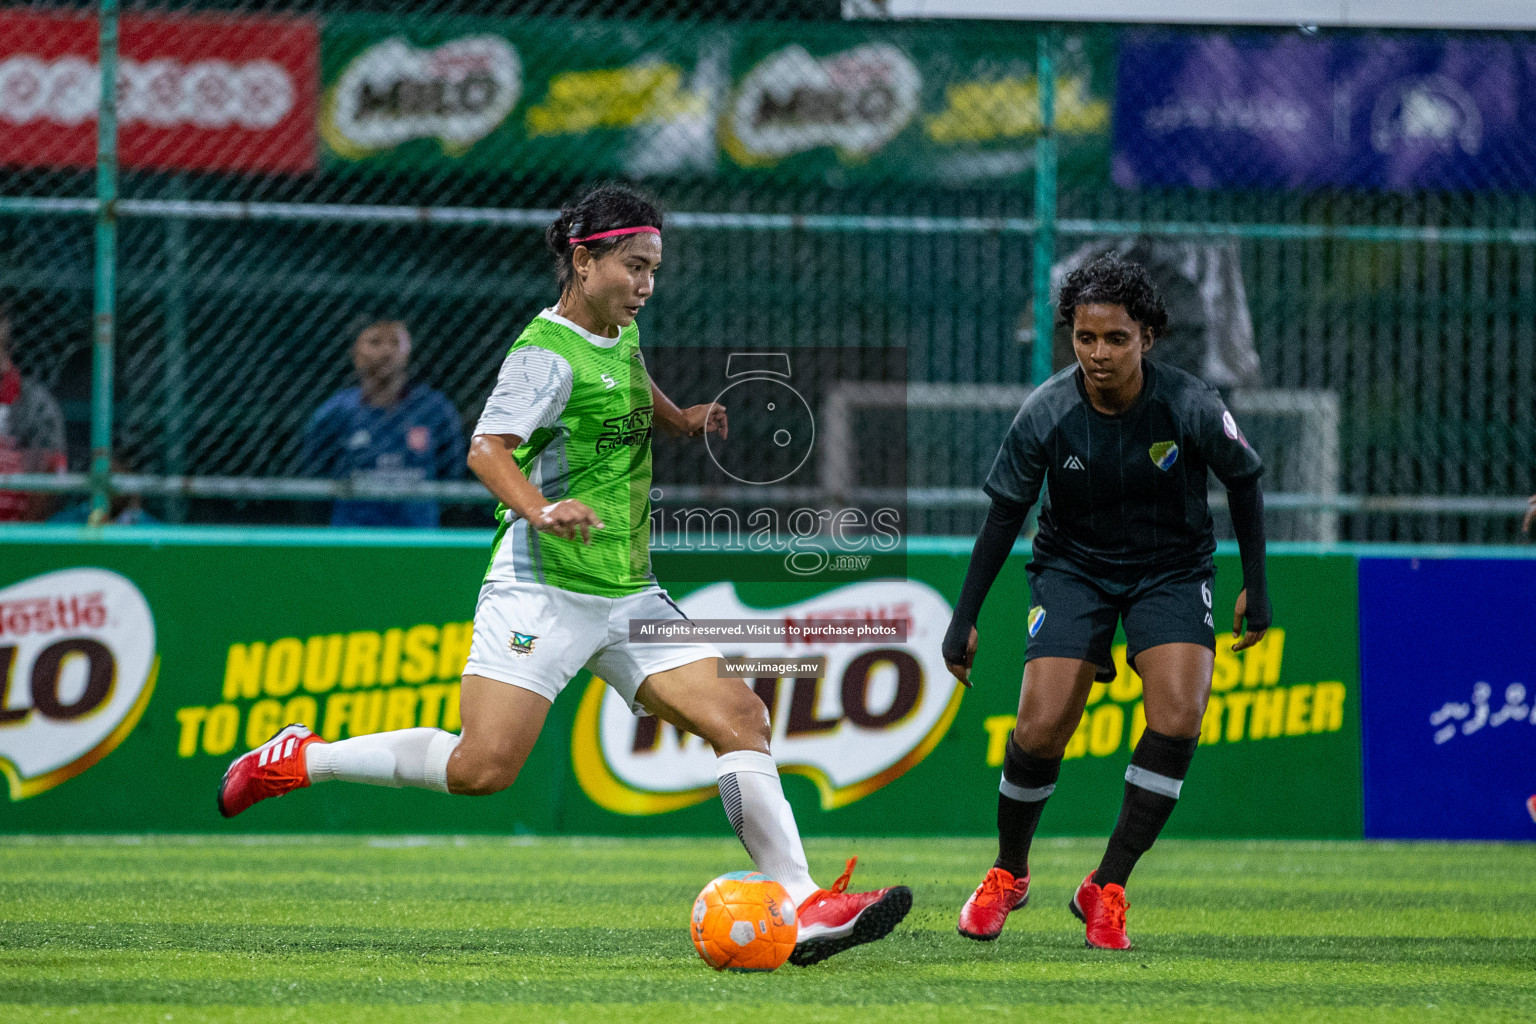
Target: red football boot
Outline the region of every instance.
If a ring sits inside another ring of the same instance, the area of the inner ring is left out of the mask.
[[[1018,880],[1007,870],[993,866],[988,872],[983,882],[961,908],[957,930],[961,936],[981,941],[992,941],[998,937],[1010,912],[1023,907],[1028,901],[1029,874]]]
[[[809,966],[858,945],[876,941],[888,935],[910,910],[912,903],[912,892],[907,886],[897,886],[861,893],[844,892],[858,858],[848,859],[845,870],[830,889],[818,889],[798,907],[799,927],[797,944],[788,961],[797,966]]]
[[[283,795],[297,788],[308,787],[311,783],[306,769],[305,748],[310,744],[323,741],[302,724],[292,724],[281,730],[267,742],[236,759],[225,773],[218,792],[218,809],[225,818],[235,816],[261,800]]]
[[[1101,888],[1094,881],[1094,873],[1090,872],[1076,892],[1069,904],[1073,914],[1086,923],[1086,946],[1109,950],[1126,950],[1132,947],[1125,929],[1128,904],[1123,887],[1112,883]]]

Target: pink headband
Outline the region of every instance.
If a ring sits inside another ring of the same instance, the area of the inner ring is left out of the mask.
[[[660,229],[650,226],[638,226],[611,230],[580,237],[569,237],[569,243],[573,245],[605,238],[643,233],[653,233],[659,235]]]

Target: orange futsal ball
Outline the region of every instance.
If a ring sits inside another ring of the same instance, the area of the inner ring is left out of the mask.
[[[694,902],[689,934],[701,958],[715,970],[756,971],[773,971],[785,962],[795,947],[798,935],[796,908],[782,885],[762,873],[741,871],[721,875],[706,885]]]

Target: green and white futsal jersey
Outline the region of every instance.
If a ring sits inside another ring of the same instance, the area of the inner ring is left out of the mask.
[[[511,434],[525,439],[514,455],[520,468],[551,502],[574,498],[594,509],[605,528],[590,530],[591,544],[538,532],[505,505],[497,507],[499,526],[485,582],[537,583],[601,597],[623,597],[655,586],[649,555],[652,395],[634,324],[624,328],[616,339],[596,335],[546,309],[523,331],[511,348],[474,433]]]

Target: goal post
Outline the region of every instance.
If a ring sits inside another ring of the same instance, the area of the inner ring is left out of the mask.
[[[1226,401],[1266,465],[1267,500],[1274,539],[1331,542],[1339,539],[1340,425],[1338,395],[1332,391],[1303,389],[1257,389],[1233,392]],[[963,465],[963,454],[981,448],[990,454],[1001,440],[1001,431],[1033,389],[1025,385],[949,383],[901,383],[845,381],[832,386],[826,391],[818,418],[822,439],[818,476],[824,502],[838,508],[876,497],[869,488],[860,487],[857,412],[868,409],[903,409],[907,411],[955,414],[942,438],[949,457],[946,469]],[[904,497],[908,508],[918,514],[947,508],[979,510],[988,504],[980,476],[943,485],[931,485],[933,458],[920,438],[909,435],[909,487]],[[961,414],[1000,413],[996,436],[966,436]],[[1225,507],[1225,494],[1217,486],[1212,495],[1213,505]],[[971,458],[971,465],[979,467],[983,459]]]

